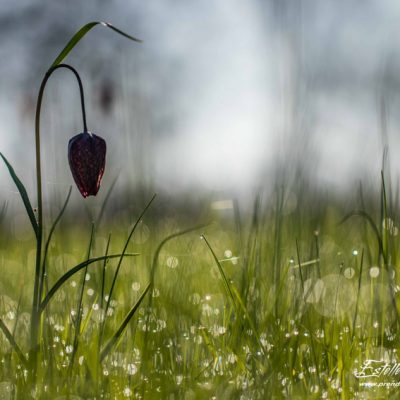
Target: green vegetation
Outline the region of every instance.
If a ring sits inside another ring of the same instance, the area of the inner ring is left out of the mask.
[[[139,255],[134,257],[97,260],[69,278],[56,292],[45,308],[41,326],[36,389],[38,398],[65,398],[68,393],[83,398],[226,398],[363,398],[377,398],[378,394],[396,393],[396,388],[363,388],[354,374],[367,359],[396,361],[398,315],[396,251],[398,238],[395,216],[389,207],[382,207],[385,216],[371,209],[374,219],[361,210],[343,219],[344,212],[337,206],[322,202],[310,212],[302,203],[311,204],[310,200],[286,193],[273,204],[263,204],[258,197],[251,218],[240,217],[238,210],[210,211],[207,219],[213,223],[184,232],[189,221],[172,219],[165,215],[160,219],[156,200],[139,223],[126,249],[126,253]],[[92,260],[110,254],[122,253],[143,204],[128,219],[105,221],[92,237],[90,224],[74,225],[72,212],[60,221],[48,249],[45,294],[71,267],[87,260],[89,242]],[[20,242],[11,237],[1,243],[1,318],[26,357],[29,346],[29,323],[35,256],[34,238]],[[5,336],[1,336],[1,381],[24,399],[29,388],[29,371]],[[130,312],[134,317],[123,325]],[[102,352],[111,343],[106,355]]]

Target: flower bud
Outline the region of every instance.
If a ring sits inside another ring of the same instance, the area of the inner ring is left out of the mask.
[[[91,195],[95,196],[98,192],[105,167],[106,143],[104,139],[96,135],[86,131],[77,135],[70,139],[68,147],[68,158],[71,171],[75,182],[81,194],[85,198]]]

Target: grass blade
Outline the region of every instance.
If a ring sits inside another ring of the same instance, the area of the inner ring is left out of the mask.
[[[68,373],[69,377],[71,376],[74,364],[76,353],[78,348],[81,328],[81,324],[83,312],[83,300],[88,264],[86,264],[83,275],[77,308],[78,315],[75,324],[75,331],[73,345],[73,350],[71,355]],[[92,224],[90,239],[87,254],[87,260],[89,260],[92,247],[93,243],[94,233],[94,224]]]
[[[28,364],[27,360],[16,342],[13,336],[4,323],[2,319],[0,319],[0,328],[6,337],[12,347],[18,356],[22,363],[26,366],[28,366]]]
[[[30,220],[35,233],[36,237],[38,237],[38,226],[34,212],[26,190],[23,184],[18,177],[15,172],[11,165],[1,152],[0,155],[5,163],[14,182],[17,188],[22,199],[26,210]]]
[[[266,355],[265,350],[257,331],[255,325],[248,312],[243,300],[240,295],[236,288],[232,285],[233,290],[232,292],[231,286],[216,255],[211,246],[204,235],[201,235],[211,253],[215,261],[220,273],[224,283],[224,286],[235,310],[238,312],[239,308],[236,303],[235,298],[237,299],[241,309],[243,312],[256,338],[258,344],[263,354]]]
[[[150,287],[150,283],[149,283],[135,304],[129,312],[123,321],[118,329],[111,338],[107,344],[101,352],[100,359],[100,361],[103,361],[105,357],[106,357],[118,340],[119,338],[122,334],[126,327],[140,305],[148,291]]]
[[[107,259],[104,259],[102,271],[101,293],[100,305],[100,309],[103,309],[104,294],[105,288],[105,277],[106,273]],[[105,252],[105,256],[107,256],[108,255],[109,247],[111,239],[111,232],[108,237],[108,239]]]
[[[224,287],[235,309],[236,309],[236,305],[234,297],[229,284],[228,280],[218,259],[215,253],[204,235],[202,235],[202,237],[211,253],[214,259],[219,270],[220,274],[223,279],[224,285]]]
[[[43,312],[44,309],[48,303],[55,294],[60,287],[71,277],[76,273],[87,266],[98,261],[102,261],[108,259],[121,257],[123,254],[115,254],[111,255],[103,256],[92,258],[81,263],[72,268],[63,275],[58,280],[49,291],[46,296],[41,303],[39,309],[39,313]],[[140,253],[126,253],[122,256],[127,257],[131,257],[138,256]]]
[[[117,33],[129,39],[139,43],[142,41],[130,35],[129,35],[115,27],[111,24],[106,22],[99,21],[95,21],[86,24],[77,31],[69,41],[53,62],[52,66],[56,66],[62,62],[72,50],[89,31],[96,26],[99,25],[110,28]]]
[[[164,245],[171,240],[178,237],[197,230],[204,228],[211,224],[202,224],[197,226],[181,231],[175,233],[168,236],[160,242],[154,254],[150,274],[150,287],[154,287],[154,281],[156,268],[158,264],[159,255]],[[142,354],[143,360],[147,360],[148,348],[148,330],[146,330],[144,334],[144,345],[142,350]],[[151,310],[153,297],[149,296],[148,307]],[[145,374],[146,370],[145,371],[146,366],[143,362],[141,365],[141,373]],[[148,327],[150,315],[147,312],[146,319],[146,324]],[[146,385],[144,383],[142,390],[143,394],[144,393]]]
[[[203,224],[181,231],[177,232],[168,236],[160,242],[154,254],[154,255],[151,268],[150,279],[150,285],[153,286],[154,282],[155,271],[157,266],[159,254],[160,254],[161,250],[166,243],[175,238],[200,229],[204,228],[210,224]],[[150,301],[151,303],[151,299],[150,297]]]
[[[118,275],[122,262],[125,253],[129,244],[131,238],[137,227],[139,223],[142,219],[144,215],[154,200],[156,196],[156,194],[154,194],[138,218],[131,230],[125,243],[123,250],[114,275],[110,290],[108,296],[108,298],[104,314],[105,316],[103,323],[103,325],[101,335],[101,339],[103,334],[107,313],[110,305],[112,295]]]

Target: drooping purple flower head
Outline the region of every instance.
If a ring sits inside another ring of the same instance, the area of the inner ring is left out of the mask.
[[[85,198],[91,195],[95,196],[98,192],[105,167],[106,143],[104,139],[90,132],[83,132],[70,139],[68,147],[68,158],[71,171],[76,184],[81,194]]]

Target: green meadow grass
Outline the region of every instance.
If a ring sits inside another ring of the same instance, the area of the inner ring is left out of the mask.
[[[382,200],[368,210],[359,208],[364,202],[360,197],[350,215],[351,208],[325,199],[302,199],[302,193],[277,193],[269,200],[256,199],[252,213],[244,216],[232,201],[232,208],[222,211],[211,210],[198,221],[193,218],[172,218],[160,211],[156,199],[139,223],[126,249],[127,253],[140,255],[123,258],[108,307],[108,296],[120,258],[96,262],[83,269],[68,279],[49,302],[41,322],[36,385],[30,383],[28,367],[23,364],[5,336],[0,335],[0,397],[6,399],[20,398],[59,399],[114,399],[132,398],[161,399],[306,399],[397,398],[397,387],[365,388],[354,374],[367,359],[395,362],[398,343],[398,295],[396,257],[398,234],[395,216],[382,189]],[[93,232],[90,224],[74,224],[73,215],[66,216],[55,230],[48,254],[45,294],[67,270],[87,259],[90,244],[90,258],[121,253],[133,226],[145,204],[128,218],[105,220]],[[28,356],[32,285],[35,267],[35,238],[17,242],[5,212],[3,219],[0,266],[2,270],[0,308],[0,315],[23,353]],[[101,361],[101,353],[148,285],[150,289],[107,355]],[[397,382],[395,377],[371,379],[376,382]],[[79,327],[77,321],[79,308],[82,312]]]

